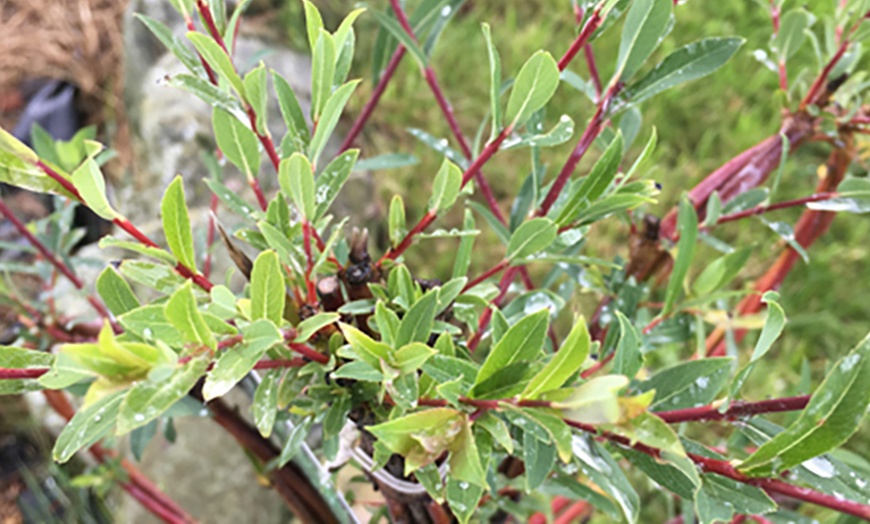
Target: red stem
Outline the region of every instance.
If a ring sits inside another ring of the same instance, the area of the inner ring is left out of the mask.
[[[329,361],[329,357],[310,348],[302,344],[289,342],[288,346],[290,349],[302,355],[310,360],[323,364],[327,364]]]
[[[497,307],[504,298],[511,283],[518,270],[516,267],[510,267],[503,275],[499,287],[499,294],[492,300],[490,304],[483,312],[479,320],[477,330],[469,341],[468,346],[470,351],[474,352],[480,341],[484,332],[490,323],[492,315],[492,307]]]
[[[474,287],[487,279],[492,276],[496,274],[509,265],[509,261],[505,259],[500,262],[474,279],[468,282],[462,291],[463,293],[468,290]]]
[[[587,44],[589,39],[594,32],[600,25],[602,21],[600,14],[601,9],[603,6],[604,2],[600,2],[595,8],[576,38],[569,47],[558,63],[559,70],[563,72],[568,65],[582,48]]]
[[[801,410],[806,406],[810,398],[808,395],[801,396],[781,398],[752,402],[735,401],[723,414],[716,405],[713,405],[654,413],[666,422],[671,423],[694,421],[729,420],[735,420],[743,417],[766,413],[770,413]]]
[[[61,260],[39,240],[35,237],[4,202],[0,199],[0,214],[4,215],[16,229],[56,270],[62,274],[80,291],[84,291],[84,284],[75,274],[72,269]],[[87,300],[100,316],[112,322],[115,327],[110,314],[103,303],[96,298],[88,294]]]
[[[744,218],[761,214],[781,209],[804,205],[808,203],[832,199],[839,197],[839,193],[834,192],[828,193],[820,193],[796,199],[781,202],[764,206],[759,206],[739,212],[721,216],[716,223],[719,224],[739,220]]]

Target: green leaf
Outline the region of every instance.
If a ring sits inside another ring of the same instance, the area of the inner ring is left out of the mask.
[[[321,32],[324,28],[322,18],[316,6],[310,0],[303,0],[306,24],[307,35],[310,48],[313,52]]]
[[[589,174],[569,195],[566,203],[562,208],[555,222],[560,226],[564,226],[574,222],[579,212],[600,198],[616,177],[623,154],[623,140],[621,132],[618,132],[615,137],[593,167]]]
[[[203,388],[203,396],[206,401],[225,395],[244,377],[265,354],[268,349],[283,341],[283,337],[274,323],[266,319],[260,319],[243,329],[244,337],[242,343],[225,350],[219,355],[212,369],[208,372]]]
[[[439,292],[440,290],[436,288],[428,292],[413,304],[402,319],[396,336],[395,347],[402,347],[412,342],[418,342],[427,343],[434,324],[434,319],[437,311]]]
[[[270,438],[277,415],[278,387],[278,383],[281,377],[282,370],[278,369],[274,369],[263,374],[262,379],[255,392],[251,408],[251,414],[255,424],[259,432],[263,438]]]
[[[200,74],[202,67],[195,54],[190,51],[183,43],[180,39],[173,34],[172,30],[162,23],[154,19],[136,12],[133,16],[140,20],[163,45],[190,71],[195,74]]]
[[[332,93],[333,81],[335,74],[335,55],[336,51],[334,38],[322,28],[313,49],[312,60],[312,75],[311,94],[312,98],[311,109],[311,116],[314,123],[318,121],[327,101]]]
[[[117,248],[132,251],[142,255],[150,257],[163,262],[173,267],[178,263],[178,260],[170,253],[164,249],[156,247],[147,246],[135,241],[125,241],[107,236],[100,239],[98,245],[101,249],[112,248]]]
[[[294,153],[290,158],[282,160],[279,171],[279,182],[284,193],[290,196],[302,215],[310,221],[314,218],[316,204],[315,199],[315,182],[312,167],[307,158],[299,153]]]
[[[486,488],[485,472],[481,463],[481,459],[470,424],[466,421],[459,434],[451,444],[448,462],[451,478],[473,485]]]
[[[339,155],[325,167],[316,179],[316,191],[315,196],[316,210],[314,216],[314,220],[318,220],[326,214],[334,200],[348,179],[356,164],[359,153],[359,149],[351,149]]]
[[[404,46],[411,55],[417,61],[420,68],[425,69],[428,63],[428,59],[424,52],[417,42],[409,36],[395,18],[389,16],[381,10],[373,9],[368,12],[373,15],[377,21],[379,25],[385,29]]]
[[[169,321],[182,335],[186,341],[208,346],[211,350],[216,350],[216,340],[198,309],[191,282],[188,280],[176,290],[164,306],[165,316]]]
[[[717,395],[729,377],[733,359],[729,358],[713,358],[697,360],[682,363],[662,370],[649,379],[637,385],[639,392],[656,391],[654,401],[651,407],[653,411],[665,411],[693,407],[710,403]]]
[[[777,505],[762,489],[715,474],[701,474],[702,484],[695,496],[695,505],[700,523],[705,524],[711,524],[715,522],[730,522],[735,514],[742,515],[762,515],[776,510]]]
[[[457,278],[467,275],[471,260],[472,251],[474,243],[474,236],[467,236],[461,238],[454,262],[452,278]],[[463,231],[470,231],[475,229],[475,222],[472,211],[466,208],[463,223]]]
[[[443,452],[448,450],[467,424],[466,415],[451,408],[436,408],[408,415],[372,426],[366,427],[382,444],[392,451],[405,457],[405,475],[409,474],[421,467],[433,462]]]
[[[524,361],[534,360],[539,354],[543,346],[547,331],[549,316],[549,310],[544,308],[525,317],[511,327],[493,348],[480,368],[475,383],[475,387],[493,376],[496,372],[512,364]]]
[[[118,317],[118,321],[125,330],[138,336],[147,341],[161,341],[168,345],[175,347],[183,347],[184,339],[181,334],[166,317],[163,305],[147,305],[127,312]]]
[[[522,258],[534,254],[536,254],[548,248],[556,238],[558,233],[558,227],[552,220],[542,217],[538,217],[524,222],[514,231],[510,238],[507,249],[506,259],[511,260]]]
[[[335,371],[329,375],[334,379],[347,379],[371,382],[380,382],[384,381],[384,377],[383,373],[366,362],[361,361],[354,361],[343,364]]]
[[[643,64],[657,46],[667,29],[671,15],[673,4],[671,0],[636,0],[632,4],[628,12],[622,35],[614,78],[626,83]]]
[[[550,442],[545,442],[537,438],[529,431],[523,432],[523,461],[525,465],[525,489],[528,494],[539,488],[549,475],[556,463],[556,445]]]
[[[324,312],[315,315],[306,319],[296,326],[296,336],[293,342],[300,343],[305,343],[316,333],[322,328],[334,323],[340,319],[340,313]]]
[[[559,388],[575,373],[580,369],[588,357],[591,341],[584,316],[580,316],[575,322],[574,326],[561,347],[544,368],[531,381],[521,395],[521,398],[536,398],[542,393]]]
[[[812,17],[808,12],[801,8],[797,8],[789,11],[784,14],[780,22],[779,30],[770,45],[776,50],[779,62],[784,63],[798,51],[804,42],[807,36],[806,31],[812,24]]]
[[[117,431],[118,435],[122,435],[146,424],[158,417],[178,401],[184,398],[202,376],[208,365],[209,359],[201,357],[196,357],[177,369],[166,379],[159,382],[154,382],[147,380],[140,381],[133,386],[124,398],[118,418]]]
[[[684,281],[690,268],[695,252],[698,229],[697,215],[688,197],[684,194],[680,200],[677,224],[677,229],[679,236],[677,247],[677,254],[666,292],[664,304],[661,315],[665,316],[671,313],[682,291]]]
[[[671,454],[654,458],[647,454],[631,448],[621,448],[620,453],[632,464],[654,481],[683,499],[690,500],[695,499],[695,493],[700,484],[701,480],[696,467],[689,459]]]
[[[340,323],[339,326],[347,341],[350,345],[354,353],[354,357],[365,362],[375,369],[381,369],[381,360],[390,362],[392,358],[392,348],[381,342],[376,341],[361,331],[351,325]]]
[[[479,486],[466,482],[453,479],[448,476],[445,490],[446,494],[446,498],[451,511],[460,524],[468,524],[477,509],[485,490]]]
[[[259,151],[259,142],[253,131],[231,114],[215,106],[213,113],[213,125],[217,144],[228,160],[244,173],[249,181],[255,179],[259,171],[261,158]]]
[[[106,193],[105,180],[97,162],[91,158],[87,158],[80,167],[75,170],[72,175],[72,182],[81,195],[85,205],[95,212],[100,217],[110,221],[118,217],[117,212],[113,210],[106,197]]]
[[[40,168],[35,164],[40,160],[33,151],[6,131],[0,128],[0,182],[38,192],[52,193],[69,197],[73,196],[63,188],[60,183],[51,178]],[[63,174],[59,169],[54,169],[62,177],[68,179],[67,175]]]
[[[15,369],[48,368],[53,366],[56,357],[50,353],[29,349],[7,346],[0,346],[0,368]],[[0,381],[0,395],[20,394],[29,391],[43,389],[36,379],[5,379]]]
[[[186,36],[191,41],[198,52],[217,73],[222,78],[227,81],[241,98],[246,100],[247,98],[243,82],[241,78],[236,71],[231,59],[216,41],[211,36],[193,31],[189,31]]]
[[[640,501],[636,492],[624,474],[622,469],[613,457],[600,445],[587,435],[574,437],[572,449],[575,456],[579,461],[581,471],[617,504],[626,520],[631,523],[637,522],[640,506]]]
[[[255,261],[251,275],[251,316],[252,320],[267,319],[277,325],[281,325],[283,320],[286,292],[283,271],[276,252],[269,250],[261,253]]]
[[[309,148],[309,157],[314,165],[317,165],[318,160],[328,140],[332,134],[344,108],[350,96],[353,92],[360,80],[353,80],[346,83],[334,91],[326,102],[320,115],[314,135],[311,140]]]
[[[736,250],[716,259],[707,265],[694,281],[692,286],[692,290],[694,294],[700,297],[708,296],[724,287],[735,277],[747,262],[752,250],[751,246]]]
[[[401,373],[410,373],[415,372],[431,357],[436,354],[435,350],[420,342],[412,342],[396,351],[394,358],[395,364]]]
[[[764,295],[761,300],[767,304],[767,314],[764,325],[757,341],[749,363],[740,370],[732,382],[730,389],[730,398],[735,398],[747,378],[753,369],[757,361],[761,359],[769,350],[772,345],[782,332],[786,323],[786,317],[784,311],[777,301],[778,299],[778,293],[771,291],[767,291]]]
[[[53,459],[59,463],[65,463],[79,450],[95,443],[108,434],[117,419],[120,406],[126,391],[121,391],[108,395],[78,411],[61,432],[56,441],[52,453]]]
[[[557,89],[559,82],[559,68],[554,58],[548,53],[544,51],[538,51],[529,58],[523,66],[517,76],[510,94],[505,118],[509,126],[516,128],[523,124],[536,112],[547,104]]]
[[[462,172],[460,168],[445,158],[435,178],[433,185],[433,192],[428,204],[428,209],[436,213],[444,211],[450,208],[455,202],[461,188],[462,182]]]
[[[387,153],[359,160],[354,168],[355,171],[373,171],[394,169],[416,165],[420,162],[419,158],[409,153]]]
[[[870,336],[868,336],[849,353],[838,361],[815,392],[798,418],[788,428],[760,447],[738,466],[739,471],[751,476],[772,476],[812,458],[831,450],[845,442],[858,428],[865,415],[870,398]]]
[[[497,50],[493,43],[489,24],[483,22],[482,29],[487,47],[490,69],[490,109],[492,117],[492,130],[490,140],[492,140],[501,130],[503,126],[503,118],[501,108],[500,99],[502,79],[501,76],[501,61]]]
[[[167,188],[161,203],[161,210],[163,226],[167,242],[172,252],[182,265],[192,270],[196,271],[196,262],[193,238],[183,185],[183,181],[180,176],[176,176]]]
[[[267,71],[264,63],[261,62],[259,66],[255,68],[246,74],[243,81],[247,98],[246,100],[253,110],[256,115],[256,127],[259,134],[265,136],[269,134],[266,118],[267,114]]]
[[[641,352],[641,343],[639,334],[632,323],[622,312],[617,310],[616,313],[620,329],[620,336],[615,350],[614,363],[614,373],[624,375],[631,378],[635,376],[643,365],[643,355]]]
[[[129,285],[117,271],[112,266],[108,266],[101,273],[97,279],[96,284],[96,289],[106,305],[113,315],[118,316],[138,308],[140,304]]]
[[[673,52],[642,78],[626,88],[623,94],[632,104],[637,104],[677,85],[703,77],[712,73],[724,65],[744,43],[744,38],[709,38],[689,44]]]
[[[214,107],[219,107],[228,112],[237,114],[243,110],[239,101],[229,93],[221,89],[217,86],[202,78],[188,74],[181,73],[172,76],[169,80],[170,85],[180,88],[196,96]]]
[[[553,147],[567,142],[573,135],[575,127],[574,121],[567,115],[562,115],[556,125],[546,133],[535,134],[523,136],[518,140],[505,141],[502,145],[501,149],[513,149],[521,147]]]
[[[394,246],[398,245],[407,233],[406,226],[405,207],[401,195],[396,194],[391,201],[389,212],[389,236],[391,245]]]
[[[290,137],[295,145],[295,150],[301,152],[306,148],[310,140],[310,133],[303,112],[296,96],[290,84],[279,74],[273,70],[272,73],[274,87],[278,100],[280,109]]]

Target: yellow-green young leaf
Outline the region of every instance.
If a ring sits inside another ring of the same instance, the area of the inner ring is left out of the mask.
[[[46,368],[52,366],[55,359],[54,354],[35,350],[6,346],[0,346],[0,368],[15,369]],[[20,394],[29,391],[41,389],[40,383],[34,379],[21,379],[11,380],[0,380],[0,395]]]
[[[465,414],[451,408],[436,408],[412,414],[367,428],[388,449],[405,457],[405,473],[408,474],[421,467],[433,462],[442,453],[447,450],[462,431],[467,422]]]
[[[109,395],[78,411],[62,431],[56,441],[52,453],[54,460],[59,463],[65,463],[79,450],[95,443],[108,434],[117,419],[120,406],[126,391],[120,391]]]
[[[199,53],[206,61],[219,75],[228,82],[241,98],[247,100],[246,92],[241,78],[236,71],[230,58],[222,48],[215,41],[211,36],[193,31],[189,31],[186,35]]]
[[[303,0],[305,14],[307,35],[311,51],[314,50],[319,36],[324,27],[323,21],[318,9],[313,3],[308,0]]]
[[[289,158],[282,160],[279,170],[279,183],[283,192],[291,197],[301,214],[310,221],[314,219],[316,205],[315,198],[315,183],[313,169],[307,158],[299,153],[295,153]]]
[[[628,12],[622,35],[617,62],[617,68],[614,77],[626,83],[642,65],[657,46],[659,41],[666,31],[670,19],[673,1],[669,0],[635,0]]]
[[[164,306],[164,312],[167,319],[182,335],[187,342],[208,346],[212,350],[216,349],[216,341],[197,307],[196,299],[193,293],[191,281],[187,280],[184,284],[175,291]]]
[[[548,248],[556,238],[558,233],[558,229],[555,223],[547,218],[539,217],[527,221],[521,224],[511,236],[508,245],[506,257],[508,260],[512,260],[526,257],[537,253]]]
[[[514,363],[533,360],[538,356],[543,346],[547,330],[549,317],[549,309],[544,308],[520,320],[508,330],[491,351],[482,365],[476,379],[475,385],[480,384],[500,370]]]
[[[580,386],[565,400],[553,403],[553,407],[563,409],[566,417],[572,420],[589,424],[615,423],[619,421],[621,414],[621,409],[619,403],[619,392],[629,384],[629,379],[621,375],[607,375],[591,379]]]
[[[119,216],[112,208],[106,197],[105,180],[98,164],[92,158],[88,158],[72,173],[72,182],[81,195],[84,203],[100,217],[110,221]]]
[[[6,131],[0,128],[0,182],[33,191],[57,194],[69,197],[73,196],[56,181],[50,177],[40,168],[35,164],[39,159],[33,151]],[[56,167],[55,171],[62,177],[68,179],[69,177]]]
[[[257,130],[262,135],[270,135],[266,124],[267,108],[267,71],[264,63],[261,62],[259,66],[250,71],[245,77],[243,81],[245,88],[248,103],[253,109],[257,116],[256,121]]]
[[[218,146],[227,158],[233,164],[245,174],[249,181],[257,177],[261,159],[259,151],[259,142],[253,131],[231,114],[216,107],[213,112],[213,123],[215,135]]]
[[[283,271],[277,253],[271,250],[261,252],[254,263],[251,278],[251,316],[252,320],[265,319],[271,320],[276,325],[281,325],[284,312],[286,291]]]
[[[265,319],[260,319],[243,329],[243,340],[241,344],[223,351],[217,359],[212,369],[208,372],[203,388],[203,396],[206,401],[225,395],[246,375],[271,347],[283,341],[283,337],[274,323]]]
[[[418,369],[431,357],[438,352],[421,342],[414,342],[398,349],[394,356],[394,360],[397,367],[401,373],[409,373],[414,372]]]
[[[340,314],[331,312],[324,312],[315,315],[304,320],[296,326],[296,337],[293,342],[302,343],[307,342],[311,337],[321,329],[340,320]]]
[[[333,82],[335,74],[335,57],[336,51],[334,38],[329,33],[321,29],[314,48],[312,57],[311,114],[313,122],[319,122],[320,116],[332,92]]]
[[[179,367],[168,377],[159,381],[144,380],[139,382],[131,388],[121,403],[117,426],[117,435],[123,435],[150,422],[162,414],[174,404],[185,397],[205,372],[210,360],[204,356],[198,356]]]
[[[182,265],[192,270],[196,271],[196,262],[193,239],[183,185],[183,179],[177,175],[167,188],[161,203],[162,220],[166,239],[172,252]]]
[[[289,138],[285,137],[285,141],[289,139],[293,145],[294,151],[304,151],[308,144],[310,139],[310,133],[303,112],[296,96],[291,86],[286,80],[273,70],[272,73],[274,89],[278,98],[279,106],[284,120],[288,130],[287,134]]]
[[[98,335],[97,344],[100,353],[104,357],[119,365],[127,367],[131,370],[127,375],[138,374],[144,374],[159,357],[157,351],[144,344],[138,344],[133,346],[127,347],[116,340],[113,330],[108,321],[105,321],[103,326]],[[111,378],[121,378],[119,377],[108,377]]]
[[[119,316],[140,306],[140,304],[126,280],[111,266],[107,266],[105,270],[98,277],[96,283],[96,288],[107,307],[115,316]]]
[[[772,476],[833,449],[846,441],[858,428],[864,418],[870,399],[870,334],[861,343],[835,364],[823,382],[813,394],[800,416],[785,430],[761,446],[737,467],[742,472],[751,476]]]
[[[461,188],[462,180],[462,172],[460,168],[445,158],[435,178],[433,185],[433,193],[429,201],[428,207],[430,211],[439,212],[449,209],[455,202]]]
[[[334,80],[333,81],[334,85],[339,85],[344,82],[351,66],[355,47],[355,33],[353,27],[354,21],[367,9],[363,8],[358,8],[348,14],[343,20],[338,29],[334,32],[334,37],[336,48],[336,64]]]
[[[351,325],[340,323],[338,324],[345,338],[350,345],[353,353],[350,357],[356,360],[361,360],[365,362],[375,369],[381,369],[381,361],[392,362],[392,348],[381,342],[374,340],[364,333]]]
[[[762,301],[767,304],[767,314],[764,325],[760,334],[749,362],[739,371],[732,382],[730,389],[730,397],[734,399],[758,361],[767,353],[784,329],[786,322],[785,312],[778,302],[779,294],[773,291],[768,291],[762,296]]]
[[[679,237],[677,248],[677,254],[666,292],[664,304],[661,315],[665,316],[671,313],[683,289],[683,283],[687,275],[694,257],[696,246],[696,240],[698,232],[698,219],[694,208],[688,197],[684,194],[681,199],[679,206],[677,226]]]
[[[404,203],[401,195],[396,194],[391,201],[389,212],[389,236],[391,245],[395,246],[399,244],[406,234],[406,220]]]
[[[319,119],[317,123],[317,127],[310,143],[309,150],[309,157],[313,164],[317,164],[320,155],[325,147],[337,124],[343,110],[350,96],[361,80],[353,80],[344,84],[333,92],[331,96],[326,101]]]
[[[466,420],[460,432],[450,446],[450,454],[448,460],[451,478],[487,489],[486,475],[481,462],[481,458],[469,423]]]
[[[537,111],[547,104],[557,89],[560,75],[558,66],[555,60],[548,52],[538,51],[528,59],[519,72],[513,85],[506,110],[505,120],[513,127],[517,127],[523,124]]]
[[[580,316],[563,344],[547,365],[533,378],[521,395],[522,398],[535,398],[541,393],[561,387],[573,374],[579,370],[588,356],[591,342],[584,316]]]

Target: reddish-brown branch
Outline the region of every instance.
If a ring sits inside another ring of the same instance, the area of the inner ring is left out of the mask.
[[[477,277],[468,282],[461,292],[464,292],[474,287],[492,276],[496,274],[508,266],[509,262],[507,259],[501,261],[497,264]]]
[[[564,71],[580,50],[584,48],[592,35],[598,28],[602,22],[600,12],[605,2],[599,2],[571,45],[559,61],[558,66],[560,71]]]
[[[759,487],[771,493],[776,493],[866,519],[870,519],[870,506],[828,495],[806,488],[795,486],[776,479],[747,477],[735,469],[728,461],[715,459],[689,453],[688,457],[705,471],[723,476],[739,482]],[[564,421],[570,426],[585,432],[597,435],[606,440],[622,446],[631,448],[657,458],[661,457],[661,450],[639,443],[632,444],[628,438],[605,431],[599,431],[593,426],[566,419]]]
[[[717,406],[713,405],[654,413],[667,423],[673,423],[693,421],[734,420],[745,417],[766,413],[771,413],[801,410],[806,406],[810,398],[808,395],[773,399],[753,402],[739,401],[733,403],[725,412],[721,412]]]
[[[4,202],[0,198],[0,214],[4,215],[15,228],[40,254],[45,259],[59,272],[65,276],[78,290],[84,291],[84,284],[77,276],[70,267],[60,259],[39,240],[35,237]],[[95,297],[86,293],[86,298],[89,303],[100,316],[108,320],[114,324],[110,314],[103,303]]]
[[[493,312],[492,308],[499,305],[506,295],[512,281],[518,270],[516,267],[510,267],[503,275],[499,285],[499,293],[491,302],[483,312],[479,320],[477,330],[467,344],[472,353],[478,345],[484,332],[490,323]]]
[[[288,343],[288,347],[292,350],[302,355],[310,360],[323,364],[327,364],[329,361],[329,357],[310,348],[302,344],[294,343]]]

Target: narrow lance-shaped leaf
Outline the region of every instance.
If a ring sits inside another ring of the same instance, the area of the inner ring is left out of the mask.
[[[134,16],[142,22],[181,63],[193,73],[197,74],[202,70],[202,66],[197,59],[196,55],[189,50],[178,37],[173,34],[172,30],[162,23],[152,18],[136,12]]]
[[[52,453],[54,460],[60,463],[65,463],[79,450],[95,443],[108,434],[110,429],[115,423],[122,400],[126,391],[120,391],[107,396],[90,405],[78,411],[62,431],[56,441]]]
[[[183,185],[183,181],[180,176],[176,176],[167,188],[161,203],[161,210],[163,226],[167,242],[172,252],[182,265],[195,271],[196,263],[193,238]]]
[[[540,394],[560,387],[576,372],[580,369],[588,357],[591,341],[584,316],[580,316],[575,322],[574,326],[562,346],[549,362],[531,381],[521,395],[522,398],[535,398]]]
[[[664,304],[661,314],[666,315],[671,313],[682,291],[684,281],[690,268],[695,252],[698,229],[697,215],[687,196],[683,195],[679,204],[678,219],[678,226],[679,240],[677,246],[678,251],[666,292]]]
[[[67,196],[71,196],[59,183],[50,177],[40,168],[36,164],[39,160],[38,156],[28,147],[4,129],[0,128],[0,182],[37,192],[45,192]],[[61,177],[67,178],[69,177],[56,169]]]
[[[311,50],[314,50],[321,31],[323,30],[324,26],[320,13],[316,6],[309,0],[303,0],[306,23],[306,28],[309,45]]]
[[[395,347],[401,347],[412,342],[427,342],[433,327],[435,315],[437,310],[440,289],[436,288],[428,292],[411,306],[408,311],[402,319],[396,336]]]
[[[80,193],[85,204],[93,211],[102,218],[110,221],[118,217],[118,213],[113,210],[106,197],[106,191],[105,180],[97,162],[91,158],[87,158],[82,165],[73,172],[72,177],[73,184]]]
[[[506,257],[509,260],[519,259],[531,255],[535,254],[548,248],[556,238],[558,233],[556,224],[548,218],[538,217],[522,223],[511,236],[508,245]]]
[[[639,103],[677,85],[709,75],[724,65],[743,44],[744,38],[709,38],[704,40],[692,43],[673,52],[641,79],[626,88],[623,95],[633,104]]]
[[[501,61],[497,50],[493,43],[489,24],[483,22],[482,29],[487,46],[490,68],[490,99],[492,119],[492,128],[490,141],[501,131],[503,124],[503,118],[501,108],[500,99],[502,79],[501,78]]]
[[[224,395],[249,372],[268,349],[282,341],[283,337],[273,322],[261,318],[243,330],[244,336],[241,344],[223,351],[216,361],[214,366],[208,373],[203,388],[203,397],[207,401]]]
[[[274,87],[278,100],[280,109],[286,126],[288,130],[288,134],[296,145],[296,151],[302,152],[308,144],[310,139],[310,133],[303,112],[296,96],[288,81],[275,71],[273,69],[272,74]]]
[[[536,112],[547,104],[557,89],[559,81],[559,70],[556,61],[548,52],[539,51],[527,60],[516,77],[508,102],[505,119],[511,127],[517,127],[523,124]]]
[[[616,177],[623,154],[623,140],[621,132],[618,132],[607,148],[595,164],[589,174],[569,196],[556,219],[556,223],[561,226],[567,225],[574,221],[580,211],[601,197]]]
[[[352,63],[355,45],[355,33],[353,27],[354,21],[367,9],[363,8],[358,8],[351,12],[344,18],[339,27],[334,33],[334,37],[336,49],[336,62],[335,73],[333,81],[333,85],[340,85],[344,83]]]
[[[253,131],[232,115],[221,109],[215,108],[213,114],[213,122],[216,141],[218,146],[228,160],[244,173],[249,181],[255,178],[258,174],[261,160],[257,138]]]
[[[346,83],[336,90],[332,94],[326,102],[317,124],[317,128],[311,140],[309,148],[309,157],[314,165],[317,165],[319,157],[323,151],[329,138],[332,134],[344,108],[350,96],[359,82],[359,80],[353,80]]]
[[[243,82],[241,78],[236,71],[231,59],[215,40],[211,36],[193,31],[189,31],[186,35],[199,53],[206,61],[221,77],[227,81],[242,99],[247,99],[246,93]]]
[[[522,319],[510,328],[494,347],[481,367],[474,385],[480,384],[499,370],[517,362],[531,360],[539,354],[544,343],[549,319],[549,310],[544,308]]]
[[[265,438],[269,438],[272,432],[277,415],[278,385],[283,370],[278,369],[274,369],[263,374],[262,380],[258,386],[254,396],[251,408],[251,414],[259,432]]]
[[[307,158],[299,153],[294,153],[290,158],[282,160],[279,169],[279,183],[283,192],[291,197],[301,214],[309,221],[314,218],[316,205],[315,198],[315,183],[312,167]]]
[[[186,280],[172,295],[165,305],[164,310],[167,319],[182,335],[186,341],[207,346],[213,350],[216,348],[216,340],[197,307],[196,299],[193,293],[191,280]]]
[[[344,186],[357,163],[357,159],[359,155],[359,149],[351,149],[339,155],[324,168],[316,178],[316,186],[315,199],[316,207],[314,220],[318,220],[324,216],[340,191]]]
[[[785,430],[760,447],[738,466],[740,471],[751,476],[772,476],[835,448],[847,440],[858,428],[865,415],[870,399],[870,335],[848,354],[835,363],[828,375],[812,396],[797,420]]]
[[[384,28],[406,48],[413,58],[417,61],[420,68],[422,69],[426,67],[428,63],[428,59],[423,50],[416,41],[409,36],[395,18],[388,16],[385,12],[375,9],[369,11],[375,18],[380,26]]]
[[[107,307],[115,316],[119,316],[137,308],[141,305],[129,285],[117,271],[113,266],[107,266],[99,276],[96,282],[96,288]]]
[[[616,311],[620,329],[619,341],[615,350],[614,363],[614,373],[621,374],[633,378],[638,372],[643,364],[643,355],[641,352],[641,344],[639,335],[629,319],[620,311]]]
[[[256,114],[256,123],[257,131],[262,135],[269,135],[266,118],[267,116],[267,71],[264,63],[261,62],[259,66],[250,71],[244,78],[243,82],[247,96],[246,100]]]
[[[264,319],[270,320],[276,325],[281,325],[284,313],[286,292],[283,273],[277,252],[269,250],[261,253],[255,261],[251,275],[251,315],[253,320]]]
[[[771,291],[767,291],[763,296],[761,300],[767,304],[767,316],[761,333],[757,341],[749,363],[742,369],[738,373],[734,379],[731,386],[730,393],[731,398],[735,397],[757,362],[767,353],[775,341],[781,335],[786,323],[786,317],[784,311],[778,302],[778,293]]]
[[[311,91],[312,95],[311,116],[313,121],[318,122],[323,109],[332,92],[333,80],[335,73],[335,41],[329,33],[321,29],[314,48],[312,58],[312,80]]]
[[[433,185],[433,192],[428,205],[429,210],[437,213],[449,209],[455,202],[461,188],[462,178],[462,172],[460,168],[445,158],[435,178]]]
[[[673,0],[635,0],[628,12],[622,35],[614,78],[624,82],[628,81],[643,64],[658,45],[659,41],[666,31],[671,15]]]

